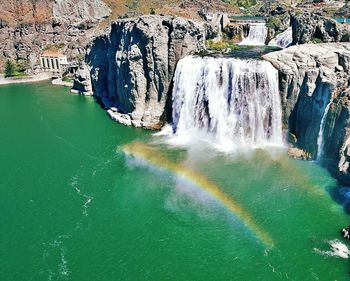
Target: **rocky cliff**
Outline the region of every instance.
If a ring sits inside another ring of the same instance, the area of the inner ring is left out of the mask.
[[[293,31],[293,44],[302,44],[311,43],[312,41],[329,42],[350,42],[350,26],[346,24],[342,24],[338,23],[334,20],[315,13],[306,12],[291,16],[291,23]]]
[[[349,85],[350,65],[350,43],[328,43],[326,44],[311,44],[295,46],[278,52],[268,54],[263,57],[272,63],[279,72],[279,85],[284,115],[283,117],[284,125],[296,138],[296,145],[311,155],[314,160],[321,155],[323,159],[319,159],[335,173],[347,177],[349,172],[350,150],[350,142],[349,93],[347,89]],[[324,123],[321,127],[322,119]]]
[[[93,90],[95,95],[100,98],[107,107],[112,108],[109,112],[112,117],[123,124],[149,128],[159,128],[166,119],[167,109],[171,108],[171,85],[177,61],[188,54],[201,50],[204,46],[204,27],[192,21],[177,17],[149,15],[133,19],[116,21],[105,35],[100,36],[93,41],[87,53],[87,63],[91,73]],[[81,83],[76,83],[75,88],[78,87],[78,91],[83,93]]]
[[[109,16],[111,12],[111,10],[103,1],[99,0],[55,0],[53,7],[53,17],[55,21],[60,22],[64,22],[69,24],[73,26],[80,26],[86,23],[94,23],[100,21],[100,20]]]
[[[35,72],[39,70],[40,65],[39,60],[39,56],[43,49],[52,48],[60,49],[72,59],[77,59],[79,54],[84,55],[85,47],[93,33],[93,27],[96,27],[98,22],[109,15],[111,11],[105,3],[101,0],[79,0],[75,1],[67,0],[58,0],[54,1],[44,0],[36,0],[34,1],[25,0],[21,1],[5,1],[0,4],[0,36],[0,72],[1,70],[1,65],[5,60],[10,59],[19,62],[25,62],[29,69]]]

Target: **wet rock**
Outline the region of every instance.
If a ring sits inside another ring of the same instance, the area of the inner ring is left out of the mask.
[[[307,152],[303,150],[296,147],[292,147],[288,149],[288,156],[295,159],[302,160],[311,160],[311,155]]]

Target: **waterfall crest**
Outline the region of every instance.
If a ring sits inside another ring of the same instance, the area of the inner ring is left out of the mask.
[[[243,41],[238,44],[242,45],[255,45],[253,46],[265,45],[267,37],[268,31],[268,30],[265,23],[254,23],[256,24],[251,24],[250,27],[248,36],[242,40]]]
[[[245,147],[258,147],[268,145],[282,145],[282,118],[281,105],[278,87],[278,72],[269,62],[258,60],[243,60],[235,58],[221,58],[188,56],[179,61],[174,78],[173,101],[173,117],[172,132],[176,143],[183,144],[200,140],[209,142],[221,150],[230,151]]]

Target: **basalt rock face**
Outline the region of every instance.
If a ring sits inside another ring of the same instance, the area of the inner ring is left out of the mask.
[[[231,40],[236,43],[238,43],[248,36],[249,32],[249,28],[250,28],[249,24],[239,24],[235,25],[228,25],[228,26],[224,28],[223,32],[227,38]]]
[[[85,63],[80,66],[80,68],[76,71],[73,86],[71,90],[72,93],[76,93],[82,95],[89,96],[93,95],[90,73],[88,66]]]
[[[64,23],[41,23],[39,24],[22,24],[15,26],[17,27],[8,26],[1,28],[0,26],[0,40],[3,44],[0,44],[0,59],[5,60],[10,59],[16,61],[26,61],[31,71],[35,72],[40,70],[40,65],[39,58],[43,49],[54,46],[58,46],[70,59],[76,58],[79,54],[83,54],[85,50],[85,45],[89,42],[87,29],[74,28]]]
[[[68,24],[76,26],[83,25],[89,22],[97,22],[102,19],[109,16],[111,10],[103,1],[99,0],[55,0],[53,7],[53,15],[56,21],[70,23]]]
[[[323,153],[324,157],[321,158],[322,163],[328,166],[334,174],[335,174],[343,181],[350,184],[350,92],[348,89],[341,92],[334,100],[330,107],[326,117],[323,136],[324,140]]]
[[[90,68],[94,95],[101,98],[104,104],[117,110],[110,112],[112,118],[127,125],[149,128],[159,128],[165,120],[172,90],[171,85],[176,65],[179,59],[193,52],[200,51],[204,46],[204,27],[192,21],[176,17],[151,15],[129,20],[121,20],[113,23],[108,33],[95,39],[88,50],[87,61]]]
[[[324,42],[350,42],[350,26],[345,24],[338,24],[335,20],[316,14],[306,12],[299,15],[293,15],[291,18],[291,23],[293,30],[293,44],[304,44],[312,42],[314,40],[318,40]]]
[[[7,3],[0,3],[0,18],[5,17],[11,19],[9,22],[0,20],[0,68],[4,61],[8,59],[27,62],[29,69],[33,72],[40,71],[39,56],[43,49],[52,47],[59,48],[71,59],[77,59],[81,53],[82,58],[85,51],[85,47],[90,41],[98,22],[110,14],[110,10],[102,0],[75,1],[67,0],[58,0],[54,1],[44,0],[31,1],[27,0],[21,1],[3,1]],[[27,15],[18,14],[21,11]]]
[[[283,119],[284,126],[296,137],[296,146],[310,154],[313,159],[322,156],[320,160],[336,174],[350,182],[350,171],[349,167],[350,159],[350,111],[349,92],[345,91],[349,86],[350,64],[350,43],[329,43],[325,44],[311,44],[295,46],[281,51],[265,55],[264,59],[270,61],[279,72],[279,83],[282,105],[284,114]],[[318,153],[321,148],[323,153]]]

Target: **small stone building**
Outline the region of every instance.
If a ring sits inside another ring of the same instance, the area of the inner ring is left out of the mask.
[[[60,74],[64,73],[67,69],[68,65],[67,56],[62,54],[60,51],[56,51],[49,50],[45,51],[44,51],[40,57],[40,59],[41,67],[43,71],[47,71],[55,73],[60,73]]]

